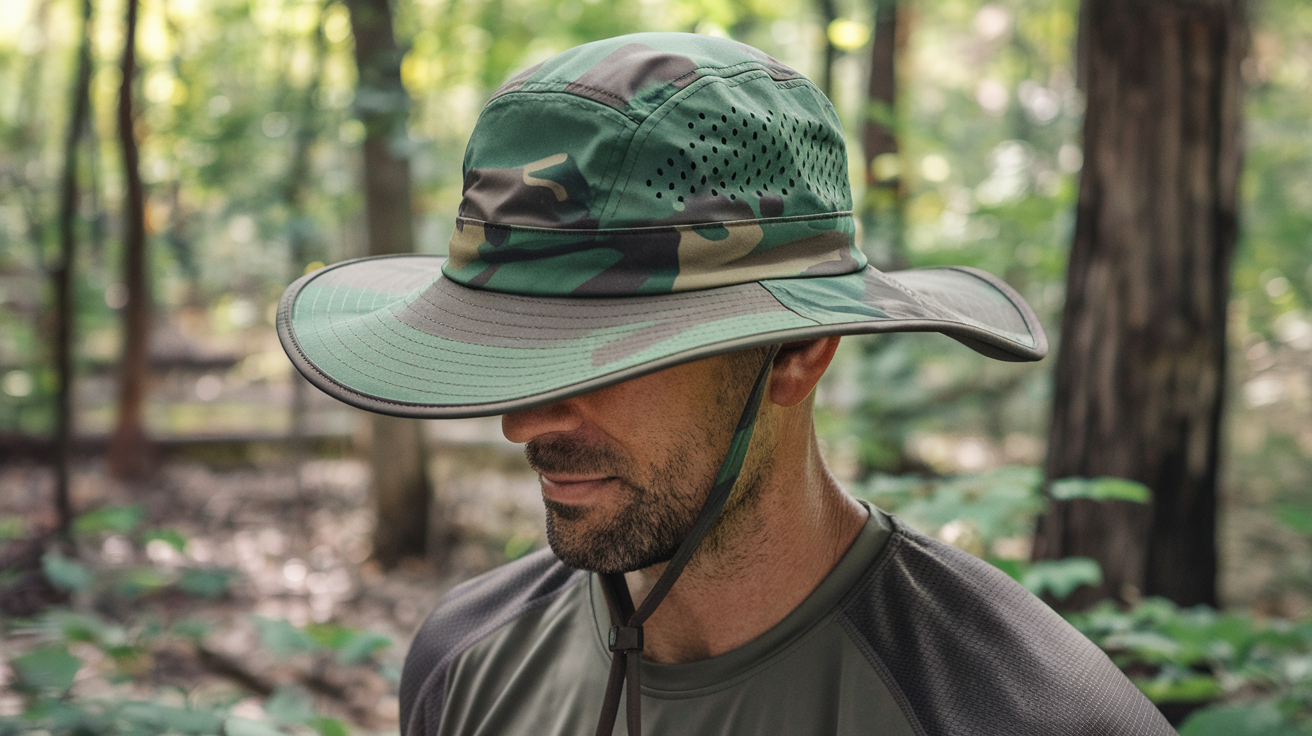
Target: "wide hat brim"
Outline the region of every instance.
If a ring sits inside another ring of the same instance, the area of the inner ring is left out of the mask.
[[[988,273],[965,267],[930,268],[884,273],[871,267],[846,275],[766,280],[702,290],[636,297],[543,297],[518,295],[465,287],[441,275],[443,257],[401,254],[343,262],[308,274],[289,286],[280,302],[276,321],[280,340],[297,369],[318,388],[350,405],[384,414],[425,418],[452,418],[495,415],[551,403],[685,362],[764,345],[834,335],[895,332],[940,332],[993,359],[1035,361],[1047,355],[1047,339],[1033,311],[1011,287]]]

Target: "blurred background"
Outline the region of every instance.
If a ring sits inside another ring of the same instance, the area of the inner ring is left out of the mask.
[[[996,564],[1053,605],[1110,654],[1186,734],[1312,734],[1312,119],[1312,6],[1298,0],[1110,2],[1035,0],[5,0],[0,5],[0,650],[0,733],[395,733],[396,675],[413,630],[450,585],[544,545],[537,480],[494,418],[425,423],[368,417],[309,388],[286,360],[273,329],[279,296],[290,281],[334,261],[387,252],[445,253],[461,195],[463,147],[486,97],[513,73],[579,43],[636,31],[671,30],[729,37],[758,47],[817,81],[843,118],[862,246],[881,269],[968,264],[1005,277],[1034,306],[1053,343],[1053,356],[1033,366],[991,362],[938,335],[847,339],[819,392],[821,438],[836,474],[855,493]]]

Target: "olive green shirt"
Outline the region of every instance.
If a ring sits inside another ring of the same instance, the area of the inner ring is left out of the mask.
[[[844,557],[814,591],[779,624],[736,650],[697,662],[677,664],[642,663],[642,723],[646,736],[865,734],[917,736],[944,734],[1172,734],[1171,728],[1104,655],[1043,604],[989,565],[946,545],[914,533],[881,511],[875,510]],[[568,569],[545,550],[451,591],[416,637],[402,681],[402,726],[407,736],[569,736],[593,734],[600,713],[611,657],[606,644],[610,623],[597,575]],[[623,717],[614,732],[626,734]]]

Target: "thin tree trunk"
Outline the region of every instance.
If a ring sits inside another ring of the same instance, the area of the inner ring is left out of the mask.
[[[866,188],[860,211],[863,228],[863,250],[874,265],[882,270],[894,270],[908,266],[903,251],[904,203],[903,179],[896,158],[899,152],[896,129],[897,60],[905,32],[899,25],[899,9],[897,0],[874,0],[874,34],[872,42],[866,105],[863,116],[862,137]],[[894,165],[886,165],[891,157]]]
[[[79,198],[77,150],[87,128],[90,101],[88,92],[91,74],[90,24],[92,13],[92,0],[82,0],[82,33],[78,49],[78,56],[70,103],[70,116],[65,138],[65,152],[60,191],[60,258],[52,273],[56,306],[55,363],[58,385],[56,400],[55,493],[55,506],[60,534],[66,534],[72,522],[73,512],[69,489],[70,470],[74,433],[72,400],[74,377],[72,354],[74,334],[73,276],[77,253],[76,224]]]
[[[413,252],[414,247],[407,129],[409,98],[399,76],[402,54],[394,40],[389,0],[348,0],[358,72],[357,109],[367,132],[362,146],[369,255]],[[372,490],[377,517],[374,538],[374,557],[386,568],[409,556],[421,556],[426,552],[431,494],[427,476],[422,426],[417,420],[372,414],[371,448]]]
[[[821,73],[820,88],[825,95],[832,100],[833,68],[838,56],[838,50],[830,39],[829,34],[830,27],[838,18],[838,12],[834,0],[817,0],[823,21],[824,57]]]
[[[313,62],[310,79],[303,94],[291,160],[283,190],[284,199],[290,210],[288,227],[290,244],[289,257],[293,279],[299,277],[314,258],[312,251],[316,241],[313,220],[306,212],[306,194],[310,171],[310,151],[321,130],[321,122],[314,103],[320,88],[321,70],[328,45],[322,28],[323,6],[321,6],[315,32]],[[298,495],[302,490],[300,469],[309,454],[307,432],[309,383],[296,371],[292,371],[292,393],[290,409],[290,426],[293,461],[298,471],[296,475]]]
[[[1088,102],[1084,128],[1085,158],[1069,272],[1046,469],[1049,478],[1113,476],[1144,482],[1154,493],[1152,505],[1081,500],[1056,503],[1038,524],[1035,559],[1083,555],[1099,560],[1105,574],[1102,586],[1080,589],[1065,605],[1079,608],[1107,596],[1129,601],[1140,595],[1163,595],[1181,604],[1215,604],[1217,480],[1231,259],[1237,233],[1237,188],[1242,161],[1240,64],[1247,47],[1247,18],[1244,0],[1107,0],[1086,4],[1081,46],[1087,55],[1082,66]]]
[[[114,433],[109,446],[109,466],[112,474],[120,478],[139,478],[149,473],[152,465],[151,450],[143,428],[143,412],[148,374],[148,360],[151,308],[147,268],[148,264],[144,209],[145,195],[139,169],[139,158],[133,109],[133,82],[136,70],[135,43],[139,0],[127,0],[125,37],[121,66],[121,81],[118,110],[118,125],[124,162],[125,186],[123,255],[124,281],[127,292],[127,301],[121,314],[124,343],[120,364],[118,416]]]

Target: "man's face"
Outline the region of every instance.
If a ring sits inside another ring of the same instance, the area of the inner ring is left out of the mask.
[[[627,572],[670,560],[694,522],[714,480],[763,354],[753,351],[681,365],[545,407],[504,415],[502,432],[514,442],[526,442],[526,457],[540,476],[547,515],[547,536],[554,553],[569,566],[601,572]],[[735,494],[739,507],[760,474],[746,470]],[[716,545],[714,532],[706,544]]]

